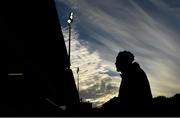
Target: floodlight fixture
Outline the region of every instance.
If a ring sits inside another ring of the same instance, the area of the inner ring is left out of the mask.
[[[69,17],[69,19],[67,21],[69,25],[73,22],[73,12],[70,12]]]

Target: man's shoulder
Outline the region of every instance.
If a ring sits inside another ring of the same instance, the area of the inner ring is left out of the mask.
[[[132,68],[133,68],[132,71],[133,71],[137,74],[144,75],[146,75],[144,71],[137,62],[134,62]]]
[[[132,65],[132,69],[141,69],[139,64],[136,62],[135,61]]]

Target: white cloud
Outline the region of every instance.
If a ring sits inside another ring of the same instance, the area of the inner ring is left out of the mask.
[[[97,52],[90,52],[88,49],[88,43],[84,41],[79,39],[78,33],[73,29],[72,31],[71,52],[71,68],[72,68],[76,83],[77,85],[77,67],[79,67],[80,71],[79,70],[80,97],[84,98],[85,100],[89,100],[94,103],[94,106],[98,106],[102,104],[108,100],[108,99],[102,99],[106,96],[104,95],[109,96],[109,100],[112,97],[117,96],[120,82],[120,78],[119,75],[114,73],[113,69],[104,63]],[[68,32],[67,28],[62,28],[66,44],[66,47],[68,47]],[[114,74],[112,78],[109,74]]]

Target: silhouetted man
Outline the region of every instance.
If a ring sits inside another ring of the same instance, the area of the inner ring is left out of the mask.
[[[119,95],[118,97],[120,101],[122,107],[127,110],[138,110],[135,108],[141,108],[143,109],[149,106],[146,105],[149,105],[151,103],[152,97],[150,86],[146,75],[144,71],[142,70],[137,62],[133,62],[134,60],[134,56],[131,52],[127,51],[121,51],[123,52],[119,52],[118,56],[116,58],[116,62],[115,64],[118,71],[122,73],[120,74],[122,79],[119,91]]]

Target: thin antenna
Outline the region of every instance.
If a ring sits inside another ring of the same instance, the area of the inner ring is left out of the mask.
[[[70,69],[71,63],[70,58],[71,44],[71,25],[73,21],[73,12],[70,12],[69,17],[67,21],[69,29],[69,64],[68,69]]]
[[[79,89],[79,67],[77,67],[77,82],[78,90],[78,94],[80,92]]]

